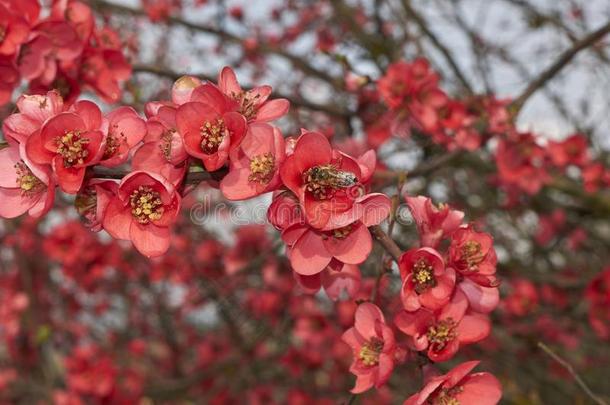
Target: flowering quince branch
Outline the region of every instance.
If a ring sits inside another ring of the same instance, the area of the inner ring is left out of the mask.
[[[393,259],[398,264],[401,254],[402,256],[402,251],[398,245],[395,242],[379,225],[375,225],[370,227],[369,229],[377,242],[378,242]]]
[[[562,53],[554,62],[529,84],[523,92],[513,101],[509,107],[516,116],[523,107],[527,100],[538,90],[542,88],[562,70],[579,53],[583,50],[593,45],[609,33],[610,33],[610,21],[599,28],[574,43],[571,48]]]
[[[573,366],[567,361],[561,357],[543,342],[538,342],[537,345],[542,350],[554,360],[567,370],[581,388],[591,399],[593,401],[599,405],[607,405],[608,402],[593,392],[590,388],[575,370]]]
[[[176,221],[186,189],[181,186],[213,178],[220,180],[219,189],[228,200],[242,200],[273,191],[267,219],[280,231],[296,281],[308,293],[324,288],[333,300],[343,291],[353,297],[359,288],[360,273],[358,267],[370,254],[374,237],[399,265],[403,285],[401,291],[402,310],[396,314],[394,325],[410,339],[408,344],[397,344],[393,323],[386,323],[382,310],[372,303],[362,303],[357,307],[354,326],[345,332],[342,339],[355,351],[351,371],[358,376],[353,394],[384,385],[396,364],[404,362],[409,351],[422,352],[434,363],[450,359],[461,346],[479,341],[488,335],[490,327],[487,315],[498,303],[495,258],[491,237],[462,222],[464,214],[445,205],[436,206],[427,197],[405,197],[417,225],[421,247],[403,252],[379,225],[392,214],[392,202],[385,194],[369,192],[376,166],[376,156],[372,149],[355,158],[334,148],[324,134],[303,130],[299,137],[285,139],[278,128],[268,123],[288,113],[289,103],[284,99],[268,100],[272,89],[267,85],[243,91],[232,69],[223,68],[216,84],[185,75],[177,80],[172,89],[171,100],[147,103],[145,120],[129,107],[122,107],[105,114],[91,101],[78,101],[68,107],[57,92],[22,97],[16,102],[19,110],[2,124],[9,146],[1,151],[0,162],[6,174],[0,186],[3,199],[0,216],[17,217],[26,211],[39,218],[52,207],[55,188],[76,196],[75,206],[93,231],[104,230],[117,239],[130,240],[138,251],[149,257],[163,256],[170,246],[171,230]],[[436,399],[466,400],[471,390],[487,390],[486,403],[493,404],[500,398],[500,387],[494,377],[465,376],[475,365],[450,372],[459,375],[432,392],[428,387],[425,395]],[[180,349],[165,312],[163,319],[165,336],[175,353]],[[125,172],[115,169],[128,161],[131,154],[131,171]],[[448,242],[448,249],[437,251],[442,241]],[[228,324],[239,335],[232,319]]]

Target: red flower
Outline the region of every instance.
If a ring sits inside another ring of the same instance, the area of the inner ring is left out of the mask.
[[[404,253],[400,258],[399,263],[399,267],[403,283],[401,291],[401,297],[404,309],[408,311],[416,311],[422,306],[429,309],[434,310],[441,308],[448,303],[451,297],[455,284],[456,275],[454,270],[450,268],[446,268],[442,258],[435,249],[427,248],[412,249]]]
[[[531,281],[524,279],[515,279],[517,280],[512,280],[510,284],[512,288],[511,293],[503,299],[503,307],[511,314],[518,316],[525,316],[533,311],[538,305],[539,299],[539,295],[535,285]]]
[[[146,122],[130,107],[121,107],[109,113],[106,117],[108,121],[108,132],[104,152],[99,164],[103,166],[110,167],[118,166],[126,162],[129,156],[131,149],[143,139],[147,132]]]
[[[415,197],[405,196],[406,201],[417,227],[420,239],[420,243],[422,247],[429,247],[436,248],[442,239],[449,236],[459,227],[464,216],[463,212],[451,209],[445,204],[440,204],[438,207],[433,204],[431,199],[423,196],[419,196]]]
[[[527,193],[532,195],[537,193],[540,189],[550,178],[546,168],[546,150],[536,144],[535,138],[532,134],[526,133],[520,133],[513,136],[507,139],[500,139],[496,152],[496,162],[500,180],[508,185],[512,185],[516,186]]]
[[[232,109],[240,113],[246,118],[248,122],[268,122],[280,118],[288,112],[290,104],[286,99],[267,100],[271,94],[272,88],[269,86],[260,86],[246,91],[242,89],[238,82],[234,71],[229,67],[224,67],[219,75],[218,86],[221,92],[231,100]]]
[[[395,361],[394,357],[396,350],[394,335],[390,327],[386,325],[384,317],[380,309],[375,305],[368,303],[362,303],[356,310],[354,327],[347,330],[342,336],[342,340],[352,348],[354,357],[350,370],[357,378],[356,383],[351,392],[356,394],[367,390],[374,386],[378,388],[388,380],[394,367]]]
[[[175,221],[180,209],[180,196],[166,179],[159,175],[143,171],[135,171],[123,178],[118,188],[116,197],[111,200],[107,208],[102,227],[116,239],[131,240],[138,251],[146,256],[150,257],[163,255],[170,247],[171,226]]]
[[[502,389],[500,383],[492,374],[484,372],[471,374],[467,374],[478,365],[480,361],[470,361],[461,364],[455,367],[445,375],[437,376],[430,378],[422,390],[408,398],[402,405],[448,404],[473,405],[494,405],[498,403],[502,395]]]
[[[84,53],[81,68],[83,81],[91,87],[97,92],[103,100],[109,103],[115,103],[119,101],[121,96],[120,82],[128,80],[131,75],[131,67],[120,50],[112,49],[108,49],[88,48]]]
[[[433,311],[423,308],[415,312],[408,312],[404,311],[398,314],[395,319],[395,325],[411,339],[410,344],[417,351],[427,350],[428,357],[435,362],[441,362],[451,359],[456,353],[460,346],[481,341],[489,335],[491,326],[488,317],[484,315],[468,311],[468,302],[465,295],[458,289],[450,302],[440,310]]]
[[[10,143],[13,140],[21,143],[26,141],[30,135],[39,130],[45,121],[65,110],[63,100],[57,91],[50,91],[45,95],[24,95],[20,96],[16,103],[19,113],[12,114],[5,119],[3,123],[3,132]]]
[[[477,232],[469,226],[462,226],[452,234],[449,252],[449,265],[459,272],[462,277],[458,285],[467,297],[471,308],[478,312],[487,313],[495,309],[499,302],[498,282],[495,276],[497,260],[492,237],[486,233]]]
[[[0,4],[0,55],[7,55],[5,56],[15,55],[18,51],[22,43],[26,42],[30,28],[28,22],[12,8],[10,9],[1,3]]]
[[[46,121],[39,132],[32,134],[28,139],[26,145],[26,153],[31,160],[39,164],[51,164],[59,185],[64,192],[74,194],[78,191],[82,184],[87,167],[96,164],[103,156],[105,145],[105,136],[101,130],[103,123],[101,112],[95,104],[89,101],[78,101],[71,111],[61,113]]]
[[[347,297],[354,299],[360,290],[361,282],[361,274],[357,265],[347,264],[343,264],[334,268],[328,265],[322,272],[309,276],[304,276],[294,272],[295,278],[299,285],[306,293],[313,294],[317,293],[323,286],[325,292],[330,299],[334,301],[338,300],[344,292]]]
[[[312,132],[306,132],[300,136],[292,154],[287,157],[280,171],[283,182],[299,199],[304,209],[304,213],[308,222],[314,227],[320,229],[331,229],[346,225],[353,221],[337,224],[338,216],[351,212],[355,200],[363,193],[358,183],[364,181],[358,161],[332,148],[326,137],[320,133]]]
[[[72,66],[77,58],[81,55],[83,48],[83,44],[74,28],[66,21],[55,20],[42,22],[35,27],[31,35],[31,40],[23,45],[19,60],[19,69],[22,76],[28,80],[39,79],[42,83],[51,84],[55,78],[60,65],[64,68],[68,68]]]
[[[247,127],[245,118],[240,114],[229,110],[224,95],[212,85],[205,84],[195,89],[191,96],[191,101],[180,106],[176,114],[176,125],[184,143],[187,153],[202,160],[207,171],[216,171],[227,162],[230,152],[239,146],[246,132]]]
[[[353,218],[351,222],[344,224],[337,228],[322,231],[313,228],[301,221],[292,224],[282,231],[282,238],[288,248],[287,253],[293,270],[300,275],[307,276],[319,273],[330,265],[337,267],[341,264],[359,264],[365,261],[372,248],[372,239],[367,227],[381,223],[389,214],[391,207],[391,203],[388,197],[382,194],[369,194],[356,201],[354,211],[361,214]],[[284,209],[280,206],[274,206],[273,209]]]
[[[582,134],[575,134],[560,142],[549,141],[548,146],[548,152],[553,164],[561,168],[571,164],[581,167],[585,166],[589,162],[588,149],[588,141]]]
[[[183,104],[191,100],[191,96],[194,90],[202,84],[198,78],[191,76],[185,76],[187,75],[181,77],[175,81],[172,87],[171,95],[173,103],[178,106]]]
[[[66,375],[66,383],[69,389],[83,395],[92,396],[99,399],[109,397],[115,388],[118,370],[109,356],[103,353],[95,346],[77,347],[65,361]]]
[[[7,218],[13,218],[19,216],[28,211],[30,216],[39,217],[47,213],[54,203],[55,189],[55,184],[48,167],[37,165],[27,159],[23,144],[19,146],[14,145],[0,150],[0,217]]]
[[[14,61],[12,57],[0,56],[0,106],[1,106],[11,101],[12,95],[14,88],[18,86],[20,79],[19,71],[17,69]]]
[[[66,21],[72,26],[83,43],[88,41],[93,31],[95,24],[94,17],[90,7],[79,1],[69,1],[63,0],[53,2],[51,13],[52,18]]]
[[[279,129],[263,123],[256,123],[249,126],[247,134],[239,147],[232,152],[230,170],[220,183],[220,188],[226,198],[230,200],[243,200],[267,192],[272,191],[280,186],[281,182],[279,174],[279,169],[284,160],[285,154],[285,148],[284,139]]]
[[[181,136],[177,131],[175,122],[176,110],[173,106],[159,105],[154,114],[147,122],[147,133],[144,139],[144,144],[137,149],[132,159],[132,168],[135,170],[141,170],[159,173],[173,184],[177,185],[182,179],[186,170],[186,166],[184,163],[188,157],[183,144]]]
[[[75,201],[75,206],[78,212],[85,220],[87,225],[92,231],[97,232],[102,229],[102,223],[109,203],[116,195],[118,188],[118,183],[112,180],[91,179],[81,190],[77,195]]]

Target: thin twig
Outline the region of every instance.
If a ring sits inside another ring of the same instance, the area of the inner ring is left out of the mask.
[[[284,98],[288,100],[292,106],[303,108],[313,111],[317,111],[325,113],[329,115],[344,119],[348,118],[353,114],[348,111],[331,105],[324,105],[310,102],[301,98],[299,98],[276,92],[271,93],[271,98]],[[154,66],[142,64],[137,64],[132,67],[133,72],[138,73],[147,73],[168,78],[174,81],[185,75],[194,76],[214,83],[216,79],[204,73],[182,73]],[[247,85],[242,86],[248,88],[254,87]]]
[[[569,372],[584,392],[596,403],[600,405],[609,405],[606,401],[592,391],[584,381],[574,369],[572,365],[557,354],[545,344],[542,342],[538,342],[538,347],[544,351],[548,355],[557,362]]]
[[[293,65],[304,73],[318,78],[339,88],[342,86],[342,81],[338,78],[333,77],[326,72],[318,69],[307,63],[305,59],[299,56],[289,53],[280,47],[264,43],[260,43],[256,50],[265,54],[273,54],[284,58],[292,63]],[[223,30],[188,21],[178,17],[170,16],[167,19],[167,23],[181,26],[194,31],[198,31],[217,36],[219,39],[241,45],[245,42],[244,39]],[[144,10],[134,8],[102,0],[89,0],[89,4],[94,8],[100,10],[105,10],[122,14],[141,16],[147,16]]]
[[[203,171],[195,171],[187,173],[185,181],[185,184],[198,184],[204,181],[217,180],[223,176],[227,172],[223,170],[218,172],[211,173]],[[112,170],[104,169],[100,167],[95,167],[92,171],[92,177],[98,179],[109,179],[120,180],[131,172],[128,171]]]
[[[432,32],[424,18],[418,14],[416,10],[410,4],[409,0],[403,0],[401,3],[406,13],[413,19],[425,36],[429,38],[432,43],[444,57],[446,61],[450,66],[454,74],[461,84],[464,89],[470,94],[474,93],[473,89],[459,66],[447,48],[439,39],[434,32]]]
[[[562,53],[554,63],[553,63],[528,85],[526,89],[511,103],[510,107],[516,116],[530,97],[538,90],[543,87],[553,78],[581,51],[594,44],[610,32],[610,21],[600,28],[592,32],[580,40],[575,42],[571,48]]]
[[[379,225],[375,225],[370,227],[369,226],[369,230],[374,237],[377,242],[387,251],[394,260],[398,263],[399,259],[402,254],[402,250],[400,248]]]

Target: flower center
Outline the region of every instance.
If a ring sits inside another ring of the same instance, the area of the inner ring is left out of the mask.
[[[306,191],[312,193],[314,197],[319,200],[325,200],[333,197],[334,193],[338,189],[351,187],[357,183],[357,178],[353,173],[339,170],[334,164],[326,164],[312,167],[303,174],[303,179]]]
[[[172,141],[173,135],[176,131],[172,129],[165,131],[161,137],[160,147],[162,154],[167,161],[170,161],[171,157],[172,147]]]
[[[95,216],[96,211],[97,207],[97,195],[95,187],[86,187],[84,190],[76,195],[74,204],[77,211],[82,217],[88,219]]]
[[[463,391],[463,387],[459,386],[448,389],[444,388],[440,390],[436,397],[432,401],[432,405],[460,405],[460,402],[454,397],[458,394]]]
[[[451,318],[447,318],[447,319],[439,321],[434,325],[430,326],[427,332],[427,336],[429,343],[432,347],[434,351],[438,351],[443,349],[446,345],[449,342],[456,338],[457,334],[455,330],[456,322]]]
[[[59,154],[63,157],[64,167],[71,167],[75,165],[82,165],[90,152],[86,149],[86,145],[90,142],[88,138],[82,138],[80,131],[67,131],[63,136],[56,138],[57,152]]]
[[[17,175],[17,183],[21,190],[23,196],[31,196],[36,194],[42,191],[45,187],[44,183],[34,175],[27,165],[22,161],[20,161],[14,165],[15,170]]]
[[[484,256],[482,252],[480,243],[470,240],[469,239],[462,247],[461,251],[463,258],[467,265],[469,269],[474,269],[478,264],[482,262]]]
[[[413,280],[415,284],[415,291],[420,294],[433,287],[436,286],[436,280],[433,273],[433,269],[431,265],[424,259],[419,259],[414,265],[412,269],[413,275]]]
[[[376,366],[379,362],[379,356],[383,348],[383,341],[375,337],[373,337],[368,341],[363,344],[361,348],[358,356],[359,358],[365,366]]]
[[[3,25],[0,25],[0,42],[1,44],[4,40],[6,36],[7,27]]]
[[[263,184],[269,183],[273,177],[273,173],[275,166],[275,160],[274,156],[270,153],[266,153],[264,154],[258,155],[250,160],[250,170],[249,181],[256,182]]]
[[[341,228],[335,229],[332,232],[332,236],[337,239],[345,239],[352,231],[352,226],[351,224]]]
[[[200,145],[203,152],[207,154],[212,154],[217,152],[219,146],[223,140],[226,134],[226,130],[224,122],[222,118],[218,118],[213,122],[207,121],[201,126],[200,131],[201,137],[202,137]]]
[[[244,116],[248,122],[255,118],[258,110],[257,106],[260,95],[257,94],[253,95],[249,92],[245,91],[240,93],[232,93],[232,98],[239,103],[239,107],[238,112]]]
[[[130,202],[132,215],[140,224],[146,224],[151,221],[158,220],[162,217],[164,210],[162,201],[158,192],[154,191],[151,187],[145,186],[139,186],[138,189],[133,191],[130,196]]]
[[[121,144],[121,140],[117,137],[112,134],[108,134],[106,142],[105,150],[104,152],[103,159],[107,159],[110,158],[115,155]]]

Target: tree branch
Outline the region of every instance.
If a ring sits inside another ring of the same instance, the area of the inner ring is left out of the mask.
[[[273,54],[281,57],[291,62],[293,65],[304,73],[318,78],[338,88],[343,88],[342,80],[331,76],[326,72],[318,69],[309,64],[302,58],[287,52],[281,47],[263,43],[259,43],[257,49],[258,51],[265,54]],[[167,19],[167,23],[181,26],[191,30],[214,35],[223,40],[241,45],[244,41],[242,38],[223,30],[188,21],[178,17],[170,16]],[[102,0],[88,0],[89,4],[94,8],[100,11],[104,10],[124,14],[139,16],[146,16],[147,14],[142,10]]]
[[[319,111],[338,118],[345,119],[349,118],[352,114],[348,111],[331,105],[324,105],[310,102],[301,98],[298,98],[279,93],[274,91],[271,96],[274,98],[283,98],[288,99],[292,106],[303,108],[313,111]],[[217,80],[211,76],[204,73],[183,73],[175,72],[171,70],[143,64],[137,64],[133,66],[132,70],[137,73],[148,73],[168,78],[174,81],[185,75],[195,76],[214,83]],[[245,88],[250,88],[253,86],[244,85]]]
[[[581,51],[594,44],[610,32],[610,21],[603,26],[580,40],[575,42],[572,47],[561,54],[556,61],[552,64],[530,83],[524,91],[511,103],[510,108],[516,117],[529,98],[538,90],[543,87],[552,79]]]
[[[429,38],[432,43],[444,57],[446,61],[450,66],[454,74],[461,84],[464,89],[470,94],[474,93],[472,87],[468,81],[455,60],[447,48],[440,41],[434,32],[431,31],[423,17],[419,15],[415,9],[410,4],[409,0],[402,0],[401,2],[405,11],[415,22],[423,33],[425,35]]]
[[[564,359],[562,358],[551,349],[547,345],[542,342],[538,342],[538,347],[544,351],[548,355],[557,362],[569,372],[576,382],[585,393],[596,403],[600,405],[609,405],[606,401],[592,391],[584,381],[574,369],[572,365]]]
[[[379,225],[375,225],[370,227],[369,226],[369,230],[374,237],[377,242],[387,251],[397,264],[402,253],[402,250],[389,236]]]
[[[188,171],[184,184],[198,184],[204,181],[217,180],[222,177],[227,171],[220,171],[212,173],[204,171]],[[121,171],[105,169],[97,166],[92,169],[92,177],[99,179],[109,179],[120,180],[131,172],[127,171]]]

